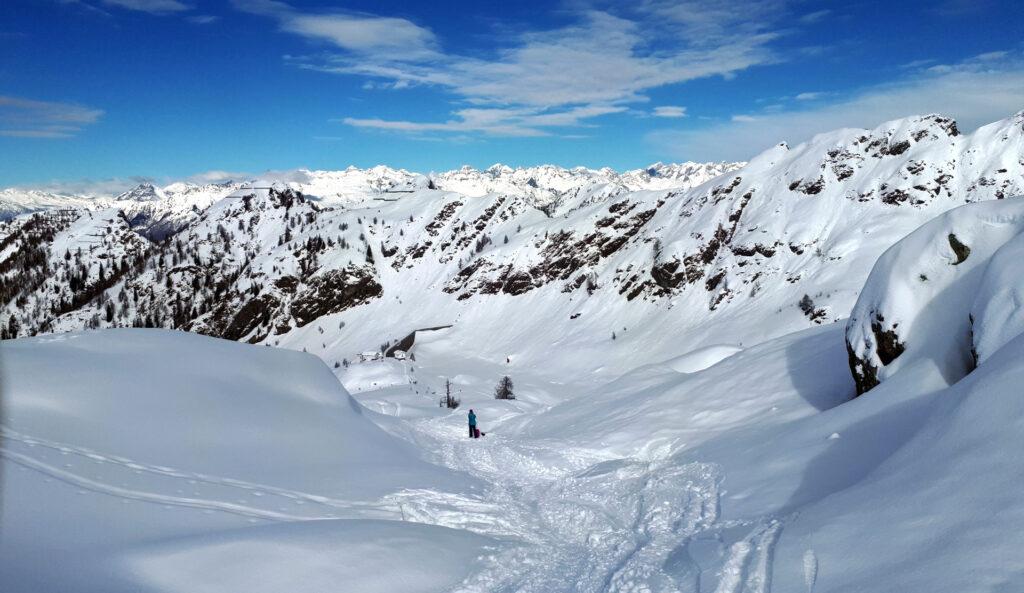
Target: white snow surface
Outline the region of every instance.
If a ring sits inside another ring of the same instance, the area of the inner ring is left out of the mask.
[[[402,508],[382,497],[407,488],[436,488],[459,492],[473,486],[473,479],[422,461],[418,451],[375,426],[320,360],[310,355],[251,346],[184,333],[155,330],[109,330],[2,342],[0,348],[4,385],[2,529],[0,533],[0,582],[5,592],[73,590],[78,591],[261,591],[302,590],[431,591],[459,582],[487,540],[473,534],[402,522]]]
[[[0,189],[0,220],[31,212],[60,208],[90,209],[115,207],[123,209],[129,219],[142,215],[152,220],[182,226],[193,220],[194,209],[203,209],[235,191],[279,183],[330,204],[357,204],[398,197],[401,193],[426,188],[431,178],[440,189],[478,196],[493,192],[528,193],[539,202],[552,202],[561,193],[581,191],[591,187],[612,186],[614,191],[649,189],[673,189],[695,187],[717,176],[741,167],[743,163],[686,163],[675,164],[656,163],[644,169],[629,170],[622,173],[609,169],[594,170],[581,167],[569,169],[550,165],[514,168],[498,164],[481,171],[470,167],[439,173],[422,174],[383,166],[362,169],[354,167],[336,171],[300,169],[264,174],[249,179],[203,184],[185,181],[177,181],[161,187],[147,181],[121,194],[66,194],[16,187]]]
[[[276,348],[249,346],[161,330],[105,330],[24,338],[0,344],[5,396],[0,582],[16,593],[66,590],[179,592],[206,591],[701,592],[706,593],[1012,591],[1024,589],[1024,500],[1019,495],[1024,345],[1021,300],[1020,188],[1024,188],[1024,112],[963,136],[942,116],[907,117],[869,130],[839,130],[799,146],[771,148],[743,168],[691,189],[633,189],[604,170],[587,172],[595,182],[573,186],[575,173],[495,167],[428,176],[356,170],[276,181],[323,186],[316,200],[274,209],[266,190],[240,190],[202,210],[178,237],[190,250],[177,270],[152,264],[124,285],[146,298],[169,300],[167,274],[197,274],[188,267],[235,271],[242,291],[268,288],[285,275],[299,275],[296,247],[321,234],[356,246],[324,250],[298,290],[334,270],[362,269],[382,286],[382,296],[342,311],[241,336]],[[512,268],[542,275],[549,238],[564,231],[581,252],[593,291],[560,278],[521,293],[481,290]],[[876,356],[871,316],[878,312],[905,342],[905,352],[881,369],[882,383],[857,398],[845,342],[860,344],[855,355]],[[593,257],[585,241],[649,210],[652,217],[614,253]],[[406,360],[355,361],[355,355],[421,328]],[[48,248],[55,259],[64,243],[97,234],[123,238],[125,221],[103,215],[98,229],[69,227]],[[652,285],[652,265],[675,262],[683,283],[671,289]],[[503,374],[514,378],[516,400],[494,400],[494,385]],[[81,327],[86,310],[55,319],[53,332]],[[472,227],[479,219],[495,242],[474,251]],[[448,379],[461,405],[456,411],[437,406]],[[485,437],[467,439],[467,409],[475,410]],[[409,254],[426,242],[422,257],[384,257],[384,246]],[[949,233],[972,250],[958,265]],[[471,282],[457,284],[466,265],[483,261]],[[608,209],[622,201],[633,211],[615,219]],[[27,304],[42,308],[46,289]]]
[[[904,366],[923,358],[932,359],[950,383],[957,381],[974,367],[973,351],[981,362],[1022,331],[1020,289],[1021,234],[1024,230],[1024,198],[1010,198],[956,208],[925,224],[885,252],[874,267],[848,321],[847,340],[866,364],[878,369],[878,380],[885,380]],[[887,360],[879,346],[879,332],[892,332],[904,350],[893,360]]]

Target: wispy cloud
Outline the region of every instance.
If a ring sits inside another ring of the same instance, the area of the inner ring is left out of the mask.
[[[0,136],[30,138],[69,138],[75,136],[87,126],[96,123],[105,112],[101,110],[70,103],[50,102],[0,95]]]
[[[609,114],[623,112],[627,108],[620,106],[602,105],[590,105],[565,110],[547,111],[536,108],[471,108],[459,110],[454,113],[455,118],[444,122],[417,122],[396,120],[345,118],[340,122],[355,127],[415,133],[434,132],[452,132],[456,133],[479,132],[491,135],[521,137],[546,136],[552,134],[545,128],[569,127],[582,125],[583,120]]]
[[[798,101],[809,101],[818,99],[824,96],[826,94],[822,92],[804,92],[797,94],[794,98]]]
[[[1024,108],[1024,56],[1014,53],[999,58],[983,55],[955,64],[942,65],[912,74],[898,82],[869,88],[837,102],[817,104],[813,108],[737,117],[730,121],[691,131],[660,131],[649,134],[647,139],[673,158],[744,160],[781,141],[797,144],[821,132],[847,127],[871,128],[887,120],[918,114],[940,113],[955,117],[963,130],[970,130],[980,125],[1004,118]]]
[[[800,17],[800,22],[807,24],[815,23],[823,19],[832,13],[832,11],[828,9],[823,9],[806,14]]]
[[[658,106],[652,111],[652,115],[656,117],[669,118],[682,118],[687,116],[687,108],[683,106]]]
[[[368,57],[378,62],[421,60],[436,58],[440,55],[436,49],[436,39],[431,31],[406,19],[380,16],[354,12],[304,13],[276,0],[233,0],[233,5],[240,11],[273,18],[277,20],[282,31],[302,36],[312,40],[325,42],[359,56],[363,59]]]
[[[100,179],[54,180],[13,186],[11,189],[30,191],[40,191],[64,195],[91,197],[109,197],[118,195],[142,183],[150,183],[154,181],[152,178],[138,176],[134,177],[123,177]]]
[[[191,9],[192,7],[178,0],[102,0],[104,5],[110,6],[157,15],[163,15],[186,11]]]
[[[211,15],[196,15],[194,16],[187,17],[187,20],[193,23],[202,25],[206,25],[211,24],[217,22],[221,20],[221,16]]]
[[[222,183],[230,181],[242,181],[252,177],[252,173],[237,171],[212,170],[194,174],[182,179],[182,181],[193,183],[204,184]]]
[[[779,35],[770,29],[781,0],[745,0],[740,10],[734,2],[676,2],[649,0],[624,10],[585,8],[568,13],[574,22],[556,29],[496,35],[494,52],[486,58],[445,52],[434,32],[409,20],[358,13],[317,13],[302,11],[278,0],[233,0],[239,10],[276,19],[281,30],[333,46],[335,50],[311,56],[286,56],[287,61],[300,68],[367,78],[366,88],[401,88],[424,84],[451,91],[457,102],[473,107],[454,109],[449,119],[427,122],[370,118],[344,118],[339,120],[348,125],[412,133],[435,132],[476,132],[515,136],[546,135],[551,127],[583,125],[588,118],[626,111],[625,104],[648,101],[648,90],[711,76],[732,76],[746,68],[779,60],[769,46]],[[680,117],[678,110],[662,110],[662,117]]]
[[[91,197],[114,197],[143,183],[151,183],[157,185],[166,185],[176,181],[200,184],[221,183],[231,181],[245,181],[254,178],[253,173],[218,170],[212,170],[194,174],[183,178],[174,179],[167,177],[129,176],[98,179],[56,180],[16,185],[12,189],[41,191],[58,194]]]

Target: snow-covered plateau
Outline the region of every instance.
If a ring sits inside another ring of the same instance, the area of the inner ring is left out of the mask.
[[[16,593],[66,591],[104,592],[321,591],[836,593],[1024,590],[1024,398],[1024,196],[1024,129],[1024,111],[964,135],[949,117],[930,115],[822,134],[797,147],[775,146],[745,164],[657,165],[641,171],[496,167],[426,175],[388,169],[308,171],[214,186],[142,186],[123,196],[50,204],[0,223],[0,374],[3,390],[0,591]],[[485,437],[467,439],[466,413],[473,408]],[[516,399],[495,399],[495,384],[509,376]],[[438,406],[449,388],[459,407]]]

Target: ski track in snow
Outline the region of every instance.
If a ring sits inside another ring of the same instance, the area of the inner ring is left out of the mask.
[[[100,454],[89,449],[31,436],[5,427],[0,430],[0,438],[5,443],[0,449],[0,456],[20,466],[34,470],[82,489],[126,499],[157,503],[166,506],[176,506],[226,512],[256,519],[284,521],[349,518],[401,519],[401,509],[377,503],[351,501],[234,479],[182,471],[172,468],[147,464],[124,457]],[[171,495],[152,491],[152,480],[145,481],[148,489],[128,486],[134,476],[143,475],[165,477],[179,495]],[[49,452],[56,460],[43,459],[44,455],[27,453],[40,448]],[[63,461],[68,457],[77,458],[75,462]],[[83,474],[91,469],[93,478]],[[22,452],[13,450],[15,445],[21,448]]]
[[[719,476],[716,466],[699,463],[672,465],[659,460],[611,459],[595,451],[566,448],[556,443],[520,442],[492,434],[478,440],[469,439],[436,417],[411,423],[423,445],[438,452],[441,464],[467,472],[492,485],[482,500],[420,490],[405,491],[392,496],[410,520],[464,529],[514,541],[513,546],[485,558],[484,569],[466,580],[456,592],[582,592],[665,593],[669,592],[770,593],[772,551],[783,525],[775,519],[749,524],[719,521]],[[699,567],[687,552],[688,543],[696,537],[721,541],[724,528],[748,533],[732,545],[718,570]]]
[[[611,459],[597,451],[566,448],[555,443],[521,442],[493,434],[473,441],[439,417],[411,422],[415,440],[436,453],[442,465],[467,472],[490,485],[485,494],[477,496],[421,489],[404,490],[371,502],[351,501],[261,484],[164,467],[27,435],[6,427],[0,430],[4,442],[0,455],[11,462],[80,488],[79,493],[93,492],[138,501],[241,515],[253,521],[297,521],[343,518],[374,518],[420,522],[485,534],[508,542],[504,549],[484,551],[483,568],[455,589],[456,593],[488,592],[741,593],[770,593],[772,551],[783,525],[776,519],[747,524],[719,520],[719,476],[716,466],[699,463],[672,465],[659,460]],[[714,542],[725,550],[715,567],[700,566],[689,554],[688,545],[695,539]],[[723,531],[748,533],[726,546]]]

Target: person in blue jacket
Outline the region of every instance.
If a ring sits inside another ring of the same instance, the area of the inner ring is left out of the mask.
[[[477,419],[474,412],[471,408],[468,415],[469,429],[469,434],[470,438],[476,438],[476,427]]]

